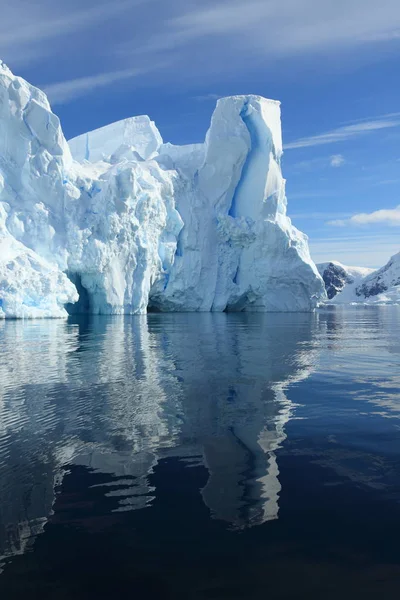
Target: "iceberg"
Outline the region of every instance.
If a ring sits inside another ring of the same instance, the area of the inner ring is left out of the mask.
[[[148,311],[312,311],[325,296],[324,284],[309,254],[307,237],[295,228],[286,214],[285,182],[281,173],[282,144],[279,103],[253,95],[224,98],[218,102],[204,143],[182,146],[165,143],[155,125],[147,116],[132,117],[66,141],[58,118],[53,114],[45,94],[18,77],[0,62],[0,317],[61,317],[72,311],[99,314],[134,314]]]

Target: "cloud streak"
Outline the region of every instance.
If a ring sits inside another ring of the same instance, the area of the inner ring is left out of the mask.
[[[351,217],[352,213],[340,212],[342,213],[336,212],[337,213],[318,212],[290,213],[290,210],[288,216],[293,220],[322,220],[320,221],[334,220],[345,219]]]
[[[365,225],[382,225],[400,227],[400,204],[398,206],[392,209],[382,209],[368,213],[359,213],[354,215],[348,219],[339,219],[328,221],[327,224],[334,226],[338,226],[342,227],[348,225],[360,226]]]
[[[359,121],[349,125],[342,126],[328,132],[301,138],[289,143],[284,146],[285,150],[289,150],[303,148],[332,144],[349,140],[371,133],[385,129],[395,128],[400,126],[400,116],[382,115],[368,121]],[[335,167],[340,165],[331,165]]]
[[[303,59],[323,62],[325,72],[328,58],[336,61],[344,53],[355,62],[366,57],[365,48],[372,49],[373,60],[389,44],[399,44],[400,28],[400,13],[397,0],[338,0],[334,3],[320,0],[249,0],[245,3],[241,0],[119,0],[111,3],[104,0],[84,0],[70,0],[68,4],[60,0],[38,0],[34,3],[23,0],[15,0],[2,10],[0,25],[0,55],[13,69],[15,64],[28,65],[40,57],[42,70],[49,72],[47,84],[63,83],[63,67],[66,81],[70,79],[72,64],[79,76],[83,64],[89,76],[95,78],[100,60],[104,72],[120,72],[139,66],[150,72],[151,65],[158,65],[157,74],[161,83],[178,83],[186,88],[204,86],[236,80],[239,73],[263,73],[278,68],[282,74],[294,71],[278,66],[280,61],[292,61],[299,65]],[[59,74],[55,66],[55,57],[60,58]],[[90,93],[92,87],[81,87]],[[71,97],[67,95],[63,102],[68,102]],[[159,66],[166,59],[167,66]],[[319,140],[318,144],[331,142]]]
[[[22,44],[37,43],[48,40],[55,37],[63,36],[93,27],[99,23],[113,17],[116,18],[133,5],[133,0],[126,0],[102,5],[96,5],[88,9],[81,9],[71,12],[54,15],[44,15],[36,20],[33,24],[30,19],[24,23],[24,12],[20,6],[21,18],[19,22],[15,24],[15,28],[7,30],[4,24],[1,28],[0,49],[10,44],[17,46]],[[138,4],[138,0],[134,2]]]
[[[42,87],[48,97],[50,102],[53,106],[69,102],[85,95],[99,88],[106,87],[114,83],[142,76],[148,70],[137,68],[113,71],[85,77],[55,83]]]
[[[334,3],[322,2],[318,0],[282,0],[278,2],[262,0],[250,0],[245,3],[240,0],[205,0],[200,7],[194,2],[183,3],[175,1],[172,5],[179,8],[178,14],[165,19],[161,30],[155,31],[146,44],[139,48],[140,52],[156,52],[179,48],[200,40],[213,44],[213,40],[230,38],[235,40],[236,47],[256,50],[265,57],[269,56],[273,57],[293,55],[299,52],[308,52],[332,50],[336,52],[351,46],[380,43],[400,39],[400,16],[397,0],[381,0],[378,6],[375,0],[338,0]],[[127,50],[135,45],[128,45]]]
[[[337,260],[347,265],[363,266],[367,267],[378,268],[385,264],[389,258],[399,251],[399,239],[397,234],[393,235],[385,235],[383,238],[381,234],[379,235],[342,236],[327,238],[310,238],[310,249],[313,260],[318,263],[333,260]]]

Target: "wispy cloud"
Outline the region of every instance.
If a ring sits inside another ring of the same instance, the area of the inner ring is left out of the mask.
[[[339,51],[345,47],[398,40],[400,30],[400,17],[397,0],[382,0],[378,5],[375,0],[337,0],[335,4],[316,0],[282,0],[278,2],[267,2],[263,0],[250,0],[245,3],[240,0],[205,0],[200,7],[194,2],[181,3],[177,2],[173,3],[180,9],[178,14],[164,20],[162,31],[155,31],[147,43],[137,48],[141,52],[153,52],[165,51],[188,45],[199,40],[207,40],[210,46],[215,38],[224,39],[230,37],[235,39],[235,47],[257,49],[262,55],[274,57],[318,50],[332,50]]]
[[[339,168],[340,167],[345,163],[345,158],[340,154],[335,154],[337,155],[332,155],[330,158],[330,163],[331,167],[335,168]]]
[[[360,121],[349,125],[345,125],[324,133],[301,138],[285,145],[285,150],[287,150],[325,145],[345,141],[380,130],[394,128],[400,126],[400,116],[382,115],[368,121]]]
[[[112,2],[105,0],[69,0],[68,4],[61,0],[14,0],[2,9],[0,24],[0,54],[13,69],[15,62],[27,64],[39,56],[54,76],[55,57],[60,57],[60,74],[63,66],[74,63],[79,71],[81,64],[89,65],[88,76],[98,77],[95,72],[100,62],[104,71],[123,71],[139,65],[145,69],[156,63],[159,76],[170,83],[177,80],[181,86],[208,86],[234,78],[241,72],[265,72],[282,60],[289,60],[299,65],[303,59],[323,62],[326,71],[326,57],[335,59],[346,51],[347,59],[340,64],[365,59],[365,48],[373,49],[374,60],[381,50],[399,42],[400,14],[397,0],[339,0],[332,2],[317,0],[206,0],[116,0]],[[281,73],[292,73],[293,69],[281,69]],[[71,79],[70,69],[64,79]],[[317,143],[332,143],[320,139]],[[165,59],[168,66],[160,66]]]
[[[319,220],[324,221],[336,219],[336,220],[341,219],[345,219],[351,217],[352,213],[342,212],[331,213],[327,212],[315,212],[293,213],[293,214],[289,212],[288,216],[293,220]]]
[[[3,24],[0,28],[1,37],[0,40],[0,49],[9,44],[16,46],[33,42],[37,43],[43,41],[56,37],[64,36],[96,26],[100,22],[112,18],[116,18],[128,8],[132,7],[133,3],[137,4],[139,0],[122,0],[104,4],[99,4],[87,9],[79,9],[71,12],[67,11],[60,14],[41,14],[40,5],[37,17],[32,24],[31,19],[33,15],[29,15],[29,20],[26,19],[26,13],[23,9],[25,5],[29,12],[29,5],[17,3],[19,7],[20,15],[19,22],[16,22],[12,30],[6,28],[7,20],[3,20]],[[46,7],[46,3],[42,3],[42,8]]]
[[[348,225],[353,225],[357,226],[364,225],[373,225],[377,224],[397,227],[400,226],[400,205],[392,209],[382,209],[369,213],[359,213],[352,216],[348,219],[338,219],[327,221],[329,225],[342,227]]]
[[[105,87],[117,82],[141,76],[149,70],[146,69],[134,68],[117,71],[108,72],[90,76],[55,83],[42,87],[53,106],[77,99],[98,88]]]
[[[167,78],[198,86],[199,80],[208,85],[212,81],[224,80],[239,72],[260,68],[264,71],[277,60],[290,58],[298,63],[305,55],[313,58],[330,56],[335,57],[352,47],[351,59],[356,60],[357,48],[374,47],[374,56],[388,43],[398,43],[400,28],[400,13],[397,0],[338,0],[334,3],[320,0],[216,0],[117,0],[111,2],[104,0],[69,0],[68,4],[61,0],[15,0],[2,10],[0,25],[0,55],[13,66],[15,61],[27,62],[38,56],[50,62],[56,56],[82,57],[94,67],[98,64],[98,55],[101,54],[103,69],[121,71],[140,64],[143,68],[167,58],[169,66],[158,70]]]
[[[328,156],[319,156],[312,158],[296,162],[290,165],[286,166],[285,170],[290,171],[297,172],[308,171],[325,170],[331,168],[338,168],[345,164],[346,161],[343,155],[339,154]]]
[[[362,266],[376,268],[380,267],[386,263],[388,259],[399,251],[400,247],[398,235],[363,235],[342,236],[318,238],[314,237],[310,237],[310,244],[311,256],[316,263],[337,260],[346,265]]]
[[[53,56],[56,49],[62,50],[63,43],[66,53],[70,50],[71,43],[75,42],[80,38],[91,37],[91,33],[97,30],[100,24],[120,20],[127,11],[140,4],[146,0],[116,0],[112,2],[98,2],[85,8],[73,1],[66,4],[61,2],[46,0],[42,0],[32,3],[21,0],[15,0],[2,9],[0,25],[0,56],[10,62],[11,66],[20,63],[29,64],[33,59]]]
[[[374,60],[389,43],[398,43],[398,33],[400,29],[400,13],[397,0],[383,0],[378,5],[375,0],[338,0],[334,3],[318,0],[247,0],[212,0],[192,1],[175,0],[159,11],[163,19],[153,18],[150,37],[146,27],[143,37],[139,28],[134,38],[127,40],[122,39],[115,55],[121,60],[138,59],[149,62],[159,56],[171,55],[174,59],[174,67],[168,71],[169,78],[184,81],[186,87],[199,85],[199,80],[208,85],[237,78],[238,73],[254,71],[261,68],[265,71],[276,67],[279,61],[295,61],[297,66],[304,60],[323,61],[325,73],[327,68],[326,58],[337,62],[338,57],[346,52],[346,61],[341,61],[341,69],[366,58],[365,48],[374,48]]]

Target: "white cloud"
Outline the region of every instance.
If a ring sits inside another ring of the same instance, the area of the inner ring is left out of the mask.
[[[328,156],[319,156],[312,158],[296,162],[292,164],[286,165],[285,171],[288,172],[292,171],[295,172],[325,170],[330,167],[337,168],[342,166],[346,162],[344,156],[340,154]]]
[[[374,0],[338,0],[334,3],[318,0],[283,0],[276,2],[261,0],[250,0],[244,3],[240,0],[206,0],[200,7],[194,2],[183,3],[179,2],[171,3],[178,9],[176,14],[164,20],[162,31],[155,31],[146,44],[140,47],[141,52],[156,52],[189,45],[194,41],[208,39],[211,44],[213,38],[224,38],[231,37],[235,42],[235,48],[244,47],[256,49],[265,56],[274,57],[318,50],[332,50],[336,52],[346,47],[375,43],[399,39],[400,32],[400,13],[397,0],[382,0],[379,4]]]
[[[167,4],[167,8],[159,12],[164,15],[162,20],[155,18],[151,28],[151,35],[141,38],[140,33],[130,40],[122,40],[117,53],[119,59],[139,58],[147,62],[170,53],[174,58],[174,68],[167,71],[169,79],[177,79],[187,87],[199,85],[199,81],[208,85],[223,81],[232,81],[241,72],[262,70],[263,76],[270,69],[279,69],[290,73],[305,60],[320,61],[325,73],[329,67],[326,59],[331,60],[342,69],[361,61],[376,60],[379,53],[390,43],[398,43],[398,34],[400,30],[400,13],[397,0],[342,0],[331,2],[327,0],[232,0],[176,0]],[[291,69],[277,66],[281,60],[295,62]],[[339,60],[344,54],[347,60]]]
[[[332,155],[330,158],[330,163],[331,167],[336,168],[341,167],[345,162],[343,155],[339,154],[335,154],[337,155]]]
[[[400,205],[392,209],[382,209],[369,213],[361,213],[353,215],[350,219],[341,219],[328,221],[327,224],[335,226],[358,225],[372,225],[377,224],[391,226],[400,226]]]
[[[380,267],[387,263],[388,259],[399,251],[400,245],[398,235],[391,235],[367,235],[335,237],[327,238],[310,238],[310,249],[313,260],[318,263],[333,260],[337,260],[346,265],[361,266],[376,268]]]
[[[385,129],[400,127],[400,116],[382,115],[372,120],[359,122],[339,127],[326,133],[301,138],[284,146],[286,150],[317,146],[346,141],[369,133]]]
[[[345,219],[351,216],[351,213],[347,213],[343,212],[339,213],[317,212],[294,213],[293,215],[289,210],[288,216],[293,220],[319,220],[325,221],[335,219]]]
[[[88,66],[88,75],[95,77],[94,71],[100,62],[104,71],[123,71],[137,65],[145,69],[156,63],[159,78],[171,85],[177,81],[187,87],[225,82],[243,72],[253,71],[263,75],[271,68],[279,68],[282,73],[294,71],[277,66],[279,60],[289,59],[299,65],[304,58],[323,61],[323,69],[327,69],[326,57],[346,66],[350,61],[376,59],[380,50],[399,43],[400,15],[398,0],[337,0],[333,2],[326,0],[213,0],[120,0],[113,2],[102,0],[71,0],[67,3],[61,0],[14,0],[2,8],[0,26],[0,55],[13,68],[16,63],[25,64],[40,57],[42,70],[54,75],[55,60],[60,59],[60,73],[71,63],[78,69],[83,65]],[[332,143],[321,139],[315,143]],[[167,67],[159,64],[166,59]],[[346,62],[340,59],[346,52]],[[71,78],[71,71],[64,78]]]
[[[71,12],[48,14],[41,14],[40,5],[35,18],[35,10],[31,14],[29,5],[17,3],[20,18],[16,21],[11,29],[7,23],[7,19],[3,20],[0,29],[0,49],[10,44],[14,46],[48,40],[55,37],[63,36],[96,26],[100,22],[119,15],[132,5],[132,0],[125,0],[102,5],[98,4],[88,9],[81,9]],[[3,10],[2,17],[7,16],[7,12]],[[42,3],[42,9],[46,9],[46,3]],[[27,19],[26,8],[28,11],[29,19]]]
[[[44,90],[48,97],[50,102],[53,106],[65,103],[85,95],[89,92],[101,87],[105,87],[114,83],[143,75],[147,70],[139,69],[129,69],[118,71],[107,72],[96,75],[79,78],[51,84],[43,87]]]

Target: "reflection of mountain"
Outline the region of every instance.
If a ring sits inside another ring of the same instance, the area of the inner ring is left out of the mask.
[[[2,347],[0,403],[0,556],[22,553],[42,530],[52,510],[56,489],[69,465],[84,465],[124,480],[119,499],[119,511],[145,507],[157,492],[150,487],[148,476],[160,458],[174,456],[203,460],[209,471],[209,479],[201,493],[213,516],[240,528],[277,518],[280,486],[275,452],[285,438],[284,427],[291,414],[291,406],[284,393],[285,383],[307,376],[315,352],[309,349],[315,315],[249,315],[243,314],[155,315],[93,319],[80,322],[9,322],[0,324],[0,342]],[[282,331],[290,332],[290,337],[283,340]]]
[[[305,415],[308,423],[304,428],[298,440],[292,439],[292,446],[298,441],[298,453],[335,474],[335,484],[339,485],[349,480],[362,487],[391,490],[398,488],[398,449],[394,441],[398,438],[392,427],[400,417],[400,383],[398,326],[400,314],[400,307],[357,307],[350,309],[335,308],[322,310],[318,315],[319,327],[315,341],[318,345],[318,372],[308,387],[308,395],[305,410],[298,410],[297,417]]]

